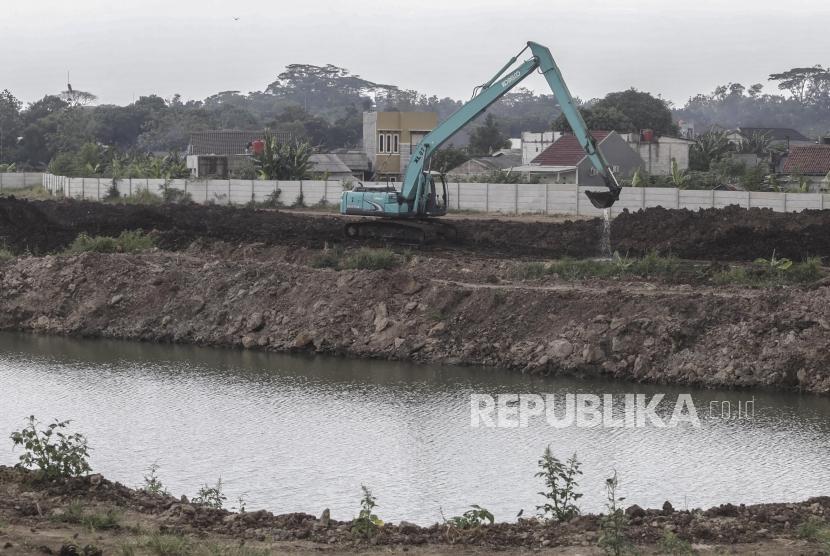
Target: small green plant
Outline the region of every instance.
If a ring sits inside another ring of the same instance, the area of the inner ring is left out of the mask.
[[[247,503],[245,499],[248,494],[244,493],[239,495],[237,499],[237,506],[231,509],[236,509],[240,513],[246,513]]]
[[[343,256],[343,250],[339,245],[329,249],[327,244],[322,251],[312,256],[309,263],[313,268],[339,268]]]
[[[154,556],[188,556],[193,553],[193,547],[189,540],[183,536],[163,534],[154,534],[149,536],[142,545]]]
[[[617,490],[619,485],[616,470],[612,476],[605,481],[607,503],[606,501],[607,514],[600,519],[600,533],[598,544],[605,554],[616,556],[635,554],[634,547],[626,535],[628,527],[628,517],[620,505],[626,498],[617,496]]]
[[[776,258],[775,250],[774,249],[770,259],[760,258],[756,259],[754,262],[765,267],[773,271],[785,271],[791,268],[793,264],[793,261],[787,258]]]
[[[224,503],[227,499],[223,492],[223,484],[220,476],[215,486],[211,487],[205,484],[199,490],[196,497],[192,498],[193,503],[216,509],[222,509]]]
[[[670,531],[666,531],[657,544],[659,554],[662,554],[670,556],[692,556],[696,553],[689,542],[682,539],[672,532]]]
[[[4,261],[14,259],[15,257],[14,253],[13,253],[8,249],[4,247],[0,247],[0,261]]]
[[[492,513],[478,505],[471,505],[471,509],[465,512],[460,516],[453,517],[447,520],[448,525],[460,529],[470,529],[479,527],[488,523],[492,525],[494,522],[494,517]]]
[[[376,500],[369,488],[364,485],[360,485],[364,495],[361,500],[361,508],[359,514],[352,522],[352,533],[368,539],[375,533],[378,528],[383,526],[384,522],[374,513],[374,509],[377,505]]]
[[[301,190],[296,198],[294,202],[291,206],[293,208],[304,208],[306,207],[304,195],[302,191],[303,190]]]
[[[577,477],[583,473],[579,470],[580,464],[575,453],[564,463],[553,455],[549,444],[537,464],[541,469],[535,476],[543,479],[547,490],[539,493],[548,500],[542,505],[536,507],[540,517],[547,520],[568,521],[580,514],[580,510],[576,503],[583,495],[575,490],[578,486]]]
[[[169,494],[158,477],[157,471],[160,467],[156,461],[148,467],[147,472],[144,476],[144,485],[141,489],[153,495],[158,495],[167,496]]]
[[[25,451],[19,458],[20,466],[31,469],[36,468],[42,478],[49,479],[79,476],[90,472],[91,468],[88,462],[89,454],[89,449],[86,437],[79,433],[69,434],[64,430],[69,427],[70,421],[54,421],[45,428],[38,431],[39,424],[34,416],[30,416],[26,427],[11,434],[11,438],[14,446],[22,446]]]
[[[118,237],[102,236],[90,236],[84,232],[78,235],[71,245],[64,251],[68,254],[77,254],[85,252],[114,253],[132,253],[150,249],[154,247],[154,241],[152,237],[147,235],[141,230],[126,230],[120,233]]]
[[[342,267],[348,269],[357,269],[378,270],[395,268],[401,264],[401,258],[391,250],[386,248],[379,249],[365,248],[361,248],[354,253],[347,256],[342,260]]]

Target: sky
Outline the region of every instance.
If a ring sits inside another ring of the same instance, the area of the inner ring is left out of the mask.
[[[331,0],[143,0],[0,0],[0,84],[26,103],[65,89],[68,75],[73,88],[96,93],[100,103],[126,104],[148,93],[168,98],[179,92],[184,99],[201,99],[222,90],[261,91],[290,63],[335,64],[370,80],[457,99],[468,99],[474,86],[488,79],[530,39],[549,46],[573,95],[587,100],[610,92],[635,87],[682,105],[692,96],[728,82],[764,83],[766,92],[777,92],[775,84],[766,82],[767,75],[794,67],[830,63],[830,3],[826,0],[692,0],[582,0],[578,2],[555,0]],[[536,92],[548,92],[544,80],[534,74],[524,85]]]

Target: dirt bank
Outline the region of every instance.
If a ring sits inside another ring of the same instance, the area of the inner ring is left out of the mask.
[[[35,482],[29,472],[0,466],[0,554],[83,554],[85,546],[88,554],[246,554],[367,552],[413,552],[417,554],[484,554],[495,550],[552,554],[600,554],[595,547],[599,535],[600,517],[595,515],[584,515],[564,524],[544,523],[533,518],[464,530],[441,524],[425,527],[404,523],[383,525],[369,540],[351,530],[351,523],[300,513],[276,515],[263,510],[234,513],[190,503],[186,498],[150,494],[110,482],[99,475],[45,483]],[[763,554],[819,554],[823,547],[819,542],[803,540],[803,524],[830,520],[830,497],[821,497],[794,504],[724,505],[706,510],[676,510],[668,503],[658,510],[644,510],[634,506],[626,510],[631,521],[626,536],[646,554],[655,554],[669,531],[702,553]]]
[[[103,235],[115,235],[126,229],[158,230],[162,247],[182,249],[196,239],[316,248],[328,243],[355,244],[345,242],[342,231],[344,218],[337,215],[193,205],[118,205],[70,200],[56,201],[28,201],[0,197],[0,243],[16,252],[47,253],[63,249],[81,232]],[[656,250],[689,259],[750,260],[775,254],[797,260],[812,256],[830,257],[830,211],[807,211],[800,213],[776,213],[766,209],[729,208],[698,211],[654,209],[619,215],[612,224],[612,248],[634,255]],[[599,254],[601,225],[598,219],[567,221],[539,221],[516,219],[489,219],[460,216],[451,219],[458,229],[459,239],[456,244],[433,246],[439,248],[451,247],[467,253],[489,256],[592,257]]]
[[[314,268],[308,264],[319,251],[299,248],[214,244],[175,252],[158,251],[132,255],[87,253],[76,256],[23,257],[0,264],[0,329],[89,337],[102,337],[280,351],[312,351],[338,355],[501,367],[525,373],[615,377],[629,380],[707,386],[767,387],[830,394],[830,353],[826,348],[830,325],[830,286],[753,289],[735,286],[589,279],[573,282],[552,275],[532,280],[515,278],[520,262],[447,253],[419,253],[394,270],[339,270]]]

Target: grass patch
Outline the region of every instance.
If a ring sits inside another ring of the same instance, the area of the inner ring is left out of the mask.
[[[519,279],[537,279],[549,275],[555,275],[568,280],[577,280],[587,278],[613,278],[629,276],[648,277],[672,277],[681,269],[681,263],[678,258],[671,256],[662,256],[654,251],[642,257],[635,257],[621,256],[618,252],[609,260],[579,259],[565,258],[547,263],[537,262],[526,263],[518,267],[515,273]]]
[[[830,543],[830,526],[819,518],[813,517],[800,524],[797,530],[797,536],[802,539],[810,541],[815,541],[819,542]]]
[[[43,200],[52,198],[52,194],[41,185],[36,185],[23,188],[18,188],[12,189],[4,188],[2,191],[2,196],[13,196],[17,198],[35,200]]]
[[[147,235],[141,230],[135,230],[133,231],[124,231],[116,237],[106,236],[90,236],[85,233],[79,234],[70,246],[66,249],[65,253],[70,254],[77,254],[85,252],[114,253],[132,253],[150,249],[155,246],[153,238]]]
[[[672,532],[666,531],[657,544],[658,550],[658,554],[662,554],[674,556],[694,556],[696,552],[688,541],[682,539]]]
[[[396,268],[409,258],[407,254],[401,255],[389,249],[362,248],[350,253],[345,252],[340,246],[332,248],[326,248],[310,258],[309,265],[315,268],[352,269],[378,270]]]
[[[400,265],[402,261],[401,257],[389,249],[385,248],[380,249],[362,248],[347,256],[342,261],[342,268],[349,269],[358,269],[377,270],[394,268]]]
[[[744,266],[732,266],[713,275],[712,279],[715,284],[722,285],[739,285],[755,287],[770,287],[784,285],[808,284],[817,281],[825,275],[821,265],[821,258],[813,257],[799,263],[794,263],[785,267],[771,265],[757,262]]]
[[[130,195],[122,196],[117,196],[107,197],[104,201],[112,203],[130,204],[153,205],[158,205],[163,203],[164,199],[160,196],[145,188],[146,189],[139,189]]]
[[[118,553],[122,556],[134,556],[138,554],[149,554],[155,556],[267,556],[273,553],[269,550],[252,548],[244,546],[231,546],[209,541],[195,543],[183,536],[167,534],[153,534],[131,542],[122,544]]]
[[[120,527],[120,513],[114,510],[108,510],[104,512],[89,513],[85,512],[83,505],[80,501],[72,501],[67,507],[62,514],[52,516],[51,520],[56,522],[69,524],[82,525],[92,531],[107,530],[116,529]]]

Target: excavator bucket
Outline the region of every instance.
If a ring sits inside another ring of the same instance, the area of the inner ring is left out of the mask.
[[[610,208],[619,198],[620,190],[615,188],[608,191],[586,191],[585,194],[595,208],[602,209]]]

